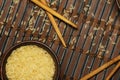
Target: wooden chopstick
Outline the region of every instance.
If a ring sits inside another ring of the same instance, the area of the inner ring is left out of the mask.
[[[110,61],[106,63],[100,67],[95,70],[91,72],[87,75],[80,79],[81,80],[87,80],[93,76],[100,72],[111,65],[120,60],[120,55]]]
[[[66,19],[66,18],[62,16],[58,13],[47,6],[41,3],[40,1],[36,0],[30,0],[37,5],[50,13],[55,16],[62,20],[70,25],[75,28],[77,28],[77,25],[76,25],[70,21]]]
[[[113,75],[118,69],[120,66],[120,62],[118,62],[118,63],[115,67],[110,73],[107,77],[106,80],[110,80],[110,79]]]
[[[46,12],[54,28],[58,36],[62,43],[65,48],[66,46],[66,45],[61,33],[58,27],[56,22],[55,21],[54,17],[48,12]],[[43,4],[47,6],[47,2],[44,0],[40,0]]]

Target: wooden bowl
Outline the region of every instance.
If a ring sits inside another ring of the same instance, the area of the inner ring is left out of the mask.
[[[24,41],[26,42],[22,42],[15,45],[6,51],[3,55],[1,61],[1,66],[0,71],[1,69],[0,75],[1,73],[1,79],[3,80],[7,80],[6,70],[5,69],[8,57],[9,57],[13,50],[14,50],[22,46],[29,45],[35,45],[42,48],[48,52],[51,56],[53,59],[55,63],[56,70],[55,71],[54,80],[58,80],[59,74],[60,73],[59,66],[59,62],[57,57],[52,49],[51,49],[46,45],[40,42],[34,41]]]

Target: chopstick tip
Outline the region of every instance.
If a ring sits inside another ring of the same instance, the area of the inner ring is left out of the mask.
[[[66,48],[67,47],[65,43],[64,47]]]
[[[77,29],[77,25],[73,23],[70,25]]]
[[[62,41],[63,46],[66,48],[68,46],[65,44],[66,43]]]
[[[78,28],[77,25],[72,26],[76,29]]]

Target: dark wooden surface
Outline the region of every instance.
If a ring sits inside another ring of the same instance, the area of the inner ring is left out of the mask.
[[[61,32],[67,45],[67,48],[64,48],[60,41],[56,36],[56,33],[49,20],[48,17],[42,9],[34,4],[28,0],[20,0],[20,2],[13,2],[16,0],[0,0],[0,49],[1,55],[9,48],[15,44],[22,41],[31,40],[35,40],[40,41],[52,48],[56,53],[59,59],[61,66],[61,71],[60,78],[58,79],[64,80],[75,79],[77,80],[99,67],[113,58],[119,55],[120,53],[120,12],[115,2],[115,0],[60,0],[56,0],[56,4],[50,3],[51,4],[51,8],[55,9],[56,7],[56,11],[62,15],[66,16],[67,13],[67,18],[77,24],[78,28],[79,29],[75,29],[63,22],[56,18],[55,18]],[[90,79],[91,80],[105,80],[105,79],[115,66],[117,64],[115,64],[110,67],[106,69]],[[120,80],[120,68],[114,75],[111,80]],[[29,28],[27,27],[31,27],[31,29]]]

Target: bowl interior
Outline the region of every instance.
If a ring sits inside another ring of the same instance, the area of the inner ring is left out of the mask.
[[[1,65],[1,76],[2,80],[7,80],[6,71],[5,69],[8,57],[9,57],[13,50],[14,50],[22,46],[29,45],[35,45],[44,49],[49,53],[50,53],[50,54],[53,59],[55,63],[56,70],[55,71],[54,79],[57,80],[59,76],[59,63],[58,59],[53,50],[52,50],[46,45],[40,42],[32,41],[25,41],[27,42],[22,42],[18,44],[15,45],[5,52],[6,53],[2,56]]]

